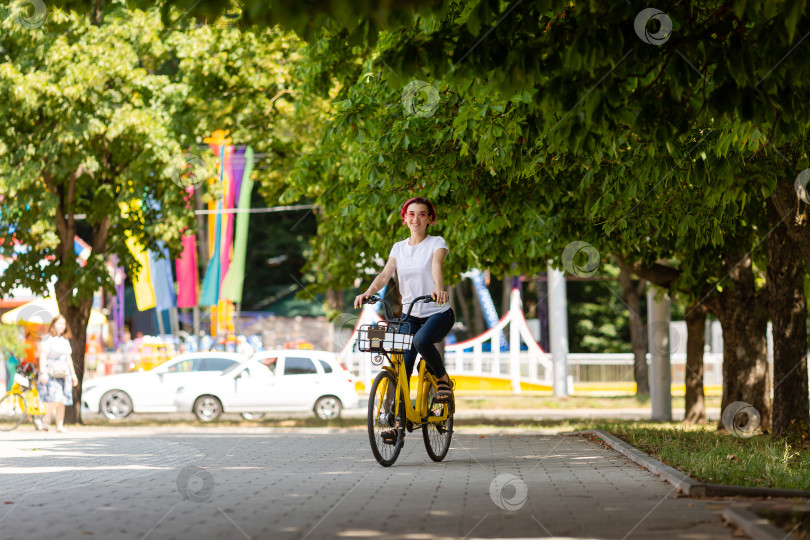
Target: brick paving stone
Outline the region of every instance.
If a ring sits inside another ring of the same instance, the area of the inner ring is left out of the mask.
[[[575,436],[541,435],[480,435],[458,432],[446,461],[436,464],[427,457],[419,432],[408,435],[401,457],[393,467],[383,468],[373,459],[364,430],[278,430],[257,427],[253,429],[77,429],[60,436],[22,430],[0,434],[0,539],[83,538],[140,540],[173,539],[230,539],[409,538],[529,538],[533,537],[722,539],[734,537],[717,514],[724,504],[680,498],[671,486],[611,450]]]

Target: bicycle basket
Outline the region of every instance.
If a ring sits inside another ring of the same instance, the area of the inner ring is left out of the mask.
[[[372,352],[405,353],[411,349],[413,337],[409,332],[410,325],[406,323],[397,323],[389,322],[385,324],[373,324],[361,325],[358,331],[358,350],[362,352]]]
[[[13,378],[13,382],[17,384],[22,388],[27,389],[32,384],[27,377],[19,373],[15,373]]]
[[[34,379],[38,372],[36,365],[32,363],[28,362],[23,362],[17,369],[17,373],[30,379]]]

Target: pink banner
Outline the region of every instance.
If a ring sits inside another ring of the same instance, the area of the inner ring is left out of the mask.
[[[198,273],[196,249],[196,240],[194,234],[188,234],[183,237],[183,250],[180,258],[176,260],[176,269],[178,293],[177,296],[177,307],[182,308],[193,307],[197,305],[197,293]]]
[[[223,227],[222,250],[220,254],[221,267],[220,282],[224,282],[232,257],[232,252],[234,228],[234,213],[223,213]],[[226,148],[225,155],[225,184],[223,196],[223,210],[230,210],[234,208],[235,194],[235,181],[233,173],[232,159],[234,148],[231,144]]]

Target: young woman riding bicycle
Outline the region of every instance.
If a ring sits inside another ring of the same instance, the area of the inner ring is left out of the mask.
[[[400,212],[404,224],[410,229],[411,237],[394,244],[384,269],[373,281],[366,291],[355,298],[354,308],[362,307],[363,299],[373,295],[384,287],[397,271],[403,306],[417,297],[430,294],[437,303],[419,303],[414,305],[411,314],[405,321],[410,324],[410,333],[414,334],[412,347],[405,355],[406,373],[411,376],[418,352],[425,361],[429,370],[437,379],[436,403],[445,403],[452,397],[452,387],[441,356],[434,344],[442,342],[455,322],[454,312],[448,304],[450,294],[444,290],[443,271],[443,262],[448,252],[447,244],[441,236],[429,236],[426,229],[436,221],[437,215],[434,206],[427,198],[417,197],[406,201]]]

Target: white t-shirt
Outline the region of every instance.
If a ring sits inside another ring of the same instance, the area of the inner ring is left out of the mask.
[[[403,314],[407,313],[408,305],[414,298],[425,295],[429,295],[436,289],[431,272],[434,251],[441,249],[448,249],[445,240],[440,236],[432,236],[428,235],[423,241],[414,246],[408,245],[409,239],[395,243],[391,250],[389,257],[396,259],[396,267],[403,306]],[[439,306],[435,301],[427,304],[420,302],[412,307],[411,315],[423,318],[451,309],[449,305]]]
[[[46,372],[54,367],[59,371],[65,371],[70,369],[68,363],[72,361],[72,348],[69,340],[62,336],[53,336],[47,335],[42,340],[41,345],[43,349],[47,348],[48,353],[46,362],[46,366],[40,366],[41,370],[44,367]]]

